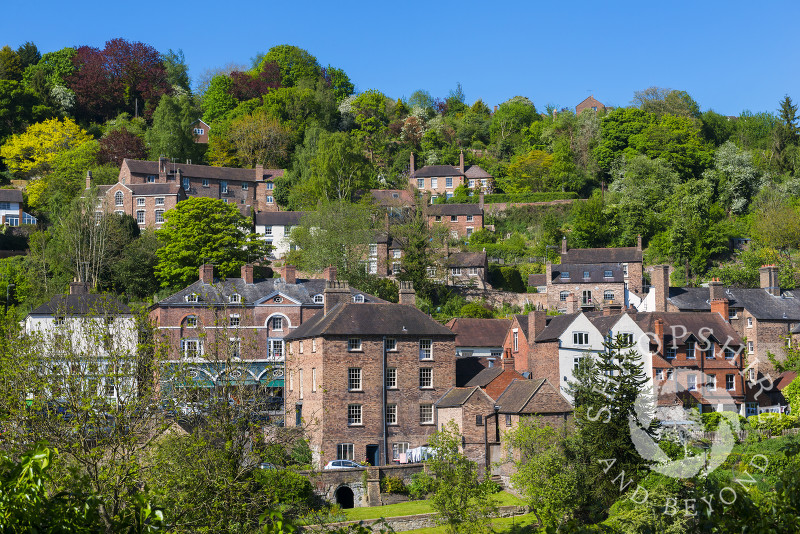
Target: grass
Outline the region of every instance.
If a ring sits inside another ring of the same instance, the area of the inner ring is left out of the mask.
[[[492,520],[492,532],[499,534],[505,533],[514,534],[533,533],[538,532],[536,517],[532,512],[521,516],[506,518],[501,518]],[[434,527],[405,531],[404,534],[445,534],[447,531],[445,526]]]
[[[393,517],[431,513],[434,512],[428,500],[418,500],[383,506],[355,508],[343,510],[347,517],[347,520],[363,520]],[[520,506],[526,504],[521,500],[508,492],[500,492],[493,496],[498,506]]]

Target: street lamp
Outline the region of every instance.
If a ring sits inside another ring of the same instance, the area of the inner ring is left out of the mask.
[[[7,315],[10,296],[10,290],[15,288],[16,286],[12,283],[8,283],[6,289],[5,310],[5,315]]]

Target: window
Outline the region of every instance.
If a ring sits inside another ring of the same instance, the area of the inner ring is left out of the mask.
[[[754,352],[754,342],[752,341],[748,341],[747,344],[747,349],[749,354],[753,354]]]
[[[753,326],[753,319],[752,317],[748,317],[747,320],[747,327],[749,328]]]
[[[269,195],[266,198],[266,202],[270,204],[275,202],[273,196]]]
[[[136,212],[136,219],[138,224],[145,224],[145,212],[144,210],[140,210]]]
[[[362,391],[362,372],[361,368],[348,368],[348,391]]]
[[[562,280],[571,278],[568,271],[564,271],[562,272],[561,272],[560,276]]]
[[[228,192],[228,185],[227,181],[223,181],[225,180],[221,181],[220,182],[220,193],[223,194],[227,194]]]
[[[268,356],[272,359],[281,360],[283,356],[284,343],[282,339],[270,339],[268,347],[269,352]]]
[[[156,181],[156,176],[154,175],[148,175],[146,178],[146,182],[149,183],[155,183]]]
[[[732,308],[729,307],[728,313],[729,317],[729,319],[734,319],[738,318],[738,314],[736,309]]]
[[[579,356],[577,356],[573,358],[573,369],[576,370],[578,369],[580,365],[581,357]]]
[[[435,222],[441,222],[441,217],[440,215],[436,215],[435,218]]]
[[[396,275],[400,274],[401,270],[401,263],[399,262],[393,262],[392,265],[392,275]]]
[[[194,128],[193,132],[194,132],[195,135],[203,135],[204,133],[204,129],[202,128]]]
[[[185,323],[186,327],[190,328],[194,328],[197,327],[197,316],[195,315],[190,315],[186,317]]]
[[[183,189],[187,191],[190,189],[190,180],[188,177],[184,177],[182,180]]]
[[[358,404],[352,404],[348,406],[347,414],[348,416],[348,426],[359,426],[363,424],[362,415],[362,405]]]
[[[393,459],[398,460],[401,454],[406,454],[409,447],[409,443],[405,442],[399,443],[393,443],[392,446]]]
[[[712,345],[704,350],[703,349],[704,357],[707,359],[713,359],[715,358],[714,349],[713,345]]]
[[[312,353],[315,353],[317,349],[316,338],[313,338],[312,341]]]
[[[202,355],[202,342],[198,339],[181,339],[181,351],[186,358],[194,358]]]
[[[506,414],[505,417],[505,423],[507,427],[510,427],[512,424],[512,418],[511,414]]]
[[[387,368],[386,375],[386,389],[393,389],[397,388],[397,368]]]
[[[707,381],[706,385],[708,390],[715,391],[716,389],[716,375],[711,374],[713,375],[707,375]]]
[[[61,316],[58,316],[54,317],[54,324],[57,326],[63,326],[65,323],[65,317]]]
[[[724,355],[726,360],[731,360],[734,358],[735,354],[733,350],[729,348],[725,348],[724,351]]]
[[[423,189],[424,187],[424,178],[418,178],[417,181],[417,186],[419,189]]]
[[[461,275],[461,271],[460,267],[455,267],[451,268],[451,275],[454,276],[459,276]]]
[[[122,206],[124,202],[124,196],[122,192],[118,190],[115,194],[115,205],[118,206]]]
[[[474,188],[475,186],[475,180],[473,179],[469,179],[468,182],[468,187],[470,188]]]
[[[229,353],[232,359],[236,359],[240,358],[240,340],[235,338],[229,338]]]
[[[274,189],[274,183],[272,182],[267,182],[266,185],[266,190],[271,191]]]
[[[569,292],[567,291],[561,291],[559,295],[559,300],[562,302],[566,301],[569,295]]]
[[[624,277],[628,277],[628,266],[627,264],[623,264],[623,273]]]
[[[234,327],[238,327],[240,324],[240,318],[239,314],[231,314],[229,317],[229,326]]]
[[[588,271],[584,271],[583,274],[583,278],[586,279],[590,278],[590,272]]]
[[[158,223],[163,223],[164,221],[164,210],[155,210],[155,222]]]
[[[486,188],[488,183],[487,179],[481,179],[481,184],[482,188]]]
[[[265,226],[264,233],[265,236],[270,237],[273,235],[273,227],[271,226]]]
[[[434,420],[433,419],[433,404],[420,404],[420,424],[433,424]]]
[[[250,185],[246,182],[242,182],[241,187],[242,190],[244,191],[248,190],[249,186]]]
[[[107,377],[105,380],[105,396],[110,397],[114,397],[116,388],[115,389],[115,384],[113,378]]]
[[[387,338],[386,341],[386,350],[389,351],[396,351],[397,349],[397,343],[396,339],[391,338]]]
[[[467,227],[466,230],[466,236],[469,237],[473,234],[474,230],[474,228],[472,227]]]
[[[192,293],[186,296],[186,301],[192,303],[196,303],[199,301],[199,297],[196,293]]]
[[[430,278],[432,278],[436,276],[436,268],[431,266],[427,266],[429,267],[426,267],[426,275]]]
[[[136,199],[137,201],[137,206],[142,207],[146,206],[145,205],[145,198],[141,197],[140,197]]]
[[[397,416],[397,404],[387,404],[386,411],[386,423],[389,425],[398,425]]]
[[[478,268],[476,267],[470,267],[468,272],[469,276],[477,276],[478,274]]]
[[[589,345],[589,337],[587,332],[573,332],[573,345]]]
[[[689,359],[694,359],[695,357],[695,343],[692,341],[688,341],[686,344],[686,358]]]
[[[283,330],[283,318],[281,317],[273,317],[271,320],[271,329],[274,330],[279,330],[277,331]]]
[[[450,218],[450,222],[458,222],[458,216],[456,215],[451,215]]]
[[[437,189],[438,187],[438,178],[431,178],[431,189]]]
[[[618,335],[621,341],[625,347],[629,347],[633,346],[634,342],[633,335],[632,333],[620,333]]]
[[[512,333],[513,341],[513,351],[516,352],[519,350],[519,342],[518,344],[519,339],[519,335],[518,330],[514,329]]]
[[[318,294],[313,297],[313,302],[316,304],[323,304],[324,302],[324,297],[322,294]]]
[[[476,416],[476,426],[483,426],[483,416],[479,414],[477,415]]]
[[[9,202],[0,202],[0,209],[9,210],[11,209],[11,203]],[[119,193],[120,195],[122,194],[120,193]]]
[[[446,180],[446,188],[452,188],[453,186],[453,181],[452,177],[447,177]]]
[[[749,368],[748,370],[747,368],[748,374],[747,373],[748,378],[748,382],[753,383],[756,381],[756,373],[754,368]]]
[[[734,390],[735,388],[735,375],[733,374],[726,374],[726,390]]]
[[[164,204],[164,197],[156,197],[155,200],[155,205],[158,206],[163,206]]]
[[[655,378],[659,380],[662,380],[663,378],[663,370],[661,369],[656,369],[655,372]]]
[[[604,278],[611,278],[613,277],[613,273],[612,270],[604,270]]]
[[[365,299],[363,295],[361,294],[356,294],[358,295],[354,295],[352,299],[354,303],[364,303],[365,301]]]
[[[229,302],[232,303],[236,304],[241,303],[241,295],[234,293],[229,296]]]
[[[301,339],[301,341],[299,341],[298,350],[299,350],[299,354],[303,354],[304,352],[304,343]]]
[[[368,263],[368,273],[371,274],[377,274],[377,260],[370,260]]]
[[[672,347],[674,348],[667,348],[666,351],[666,358],[669,359],[674,359],[676,356],[677,352],[676,348]]]
[[[399,250],[393,250],[392,255],[393,258],[396,259],[401,259],[402,255],[402,251],[398,249]]]
[[[312,368],[312,392],[316,392],[317,390],[317,377],[316,368]]]
[[[690,391],[696,391],[696,375],[692,374],[688,374],[690,375],[687,375],[687,390]]]
[[[337,460],[354,460],[354,443],[342,443],[337,445]]]
[[[283,300],[284,299],[280,296],[275,296],[273,300],[274,303],[281,303]]]
[[[433,388],[432,373],[432,368],[424,367],[419,369],[419,388]]]
[[[466,218],[466,222],[473,222],[474,218],[474,216],[472,215],[467,215]]]
[[[202,182],[202,187],[209,187],[209,180],[207,179],[203,179]]]
[[[377,246],[377,244],[370,244],[369,247],[369,255],[372,256],[377,256],[378,251]]]
[[[674,369],[667,369],[666,372],[666,379],[673,379],[674,375]]]
[[[433,359],[432,352],[432,341],[429,339],[423,339],[419,341],[419,354],[420,360],[428,360]]]
[[[605,292],[604,290],[604,300],[609,301],[613,301],[614,299],[614,291],[610,290],[606,290]]]
[[[360,338],[350,338],[348,341],[348,350],[351,351],[361,351],[362,347],[361,340]]]

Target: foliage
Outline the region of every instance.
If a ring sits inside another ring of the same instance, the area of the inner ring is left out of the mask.
[[[153,126],[147,131],[146,138],[151,159],[156,160],[162,155],[182,161],[193,158],[197,150],[190,127],[196,118],[196,111],[190,99],[186,96],[173,97],[166,95],[161,98],[153,115]]]
[[[747,418],[750,429],[758,431],[764,431],[773,436],[780,436],[784,430],[792,428],[797,428],[800,424],[797,416],[780,413],[761,413],[763,414],[754,415]]]
[[[321,69],[316,58],[307,51],[295,46],[285,44],[275,46],[270,49],[264,57],[257,70],[259,72],[263,70],[266,64],[273,62],[279,66],[282,78],[281,83],[282,87],[292,87],[297,85],[304,80],[316,80],[321,74]]]
[[[783,251],[800,246],[800,213],[788,200],[772,188],[765,188],[756,198],[753,204],[752,235],[758,244]]]
[[[492,310],[479,303],[473,302],[462,306],[459,312],[459,317],[476,318],[486,319],[494,317]]]
[[[112,163],[119,167],[125,158],[142,160],[147,158],[148,153],[143,139],[123,126],[123,127],[109,131],[99,140],[99,150],[97,158],[100,163]]]
[[[231,122],[228,129],[228,139],[235,149],[237,161],[245,167],[254,167],[257,163],[269,168],[283,168],[287,162],[291,138],[291,133],[275,119],[263,113],[257,113],[238,117]]]
[[[497,264],[490,264],[488,273],[488,282],[496,289],[504,291],[509,291],[519,293],[525,292],[527,284],[523,281],[520,272],[516,267],[508,266],[501,266]],[[496,253],[493,249],[491,254],[493,258]],[[489,253],[489,247],[487,247],[487,253]]]
[[[795,287],[794,270],[792,265],[786,258],[779,255],[777,250],[769,248],[761,248],[742,251],[738,253],[733,263],[723,264],[710,270],[709,276],[719,278],[725,287],[755,288],[760,286],[759,269],[764,265],[777,265],[780,284],[783,289],[791,289]]]
[[[796,377],[792,382],[785,387],[782,391],[783,396],[788,402],[792,413],[796,414],[800,413],[800,381]]]
[[[541,150],[532,149],[526,153],[514,156],[508,168],[508,176],[502,180],[498,180],[498,185],[504,192],[512,194],[522,194],[534,192],[547,192],[560,189],[560,182],[554,182],[550,172],[553,165],[553,156]]]
[[[701,416],[705,431],[716,431],[719,427],[720,421],[728,421],[738,418],[742,427],[746,422],[745,418],[733,412],[726,411],[718,412],[713,412],[703,413]]]
[[[220,200],[203,197],[193,197],[178,203],[176,207],[164,213],[165,222],[156,234],[163,246],[157,250],[158,262],[155,271],[162,287],[177,288],[184,287],[196,279],[199,267],[203,263],[213,263],[218,276],[225,277],[234,275],[244,263],[261,259],[268,253],[269,246],[254,234],[248,234],[249,221],[242,215],[235,204],[226,204]]]
[[[494,485],[488,478],[488,474],[482,480],[478,477],[476,464],[465,457],[460,450],[461,436],[456,424],[450,420],[443,429],[432,436],[429,441],[434,456],[426,461],[426,465],[436,478],[436,488],[430,502],[438,514],[437,521],[445,525],[449,533],[474,532],[485,532],[488,527],[489,520],[496,508],[493,501],[489,498],[494,491]]]
[[[50,118],[53,114],[52,109],[47,106],[35,92],[16,81],[8,80],[0,80],[0,142],[4,142],[9,135],[22,132],[32,124]]]
[[[0,155],[5,161],[11,171],[24,176],[31,176],[48,171],[53,161],[59,153],[76,147],[90,140],[90,136],[71,119],[67,118],[62,120],[52,119],[32,125],[23,133],[14,135],[0,147]]]
[[[411,477],[411,483],[408,487],[408,492],[411,498],[415,500],[423,499],[435,490],[436,480],[424,471],[414,473]]]
[[[212,78],[208,87],[203,96],[203,120],[209,124],[213,124],[215,120],[221,117],[226,113],[234,109],[237,104],[236,98],[231,94],[232,90],[233,82],[232,78],[223,74],[218,74]]]
[[[380,480],[381,493],[387,493],[404,495],[408,493],[408,489],[403,481],[402,477],[396,477],[386,476]]]
[[[175,51],[171,49],[164,53],[161,57],[168,83],[176,89],[182,90],[185,94],[189,94],[191,90],[190,86],[190,82],[188,74],[188,69],[182,49]]]

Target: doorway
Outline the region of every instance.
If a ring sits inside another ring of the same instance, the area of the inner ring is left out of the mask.
[[[379,445],[366,445],[366,459],[369,464],[373,466],[378,466],[380,461],[379,454]]]

